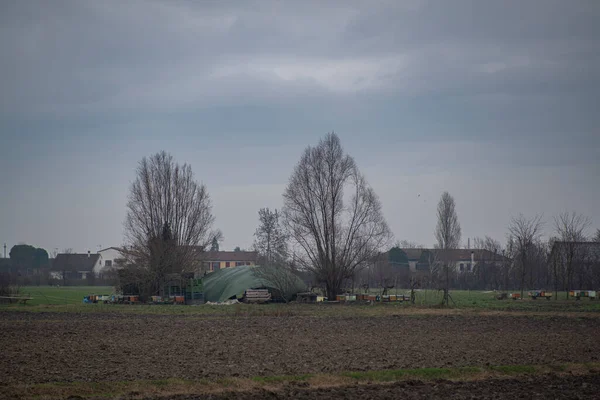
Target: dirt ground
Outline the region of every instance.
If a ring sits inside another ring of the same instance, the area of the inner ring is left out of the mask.
[[[246,317],[200,318],[173,316],[0,312],[0,384],[87,381],[116,381],[175,378],[196,380],[201,378],[242,377],[429,367],[581,363],[600,361],[600,318],[533,318],[529,316],[471,316],[465,315],[399,316],[382,318]]]
[[[201,399],[232,399],[248,400],[259,399],[347,399],[355,398],[370,399],[504,399],[517,399],[521,398],[532,399],[600,399],[600,375],[589,375],[572,377],[545,376],[541,377],[518,379],[493,379],[481,381],[465,382],[438,381],[434,382],[411,381],[388,384],[357,385],[341,387],[314,389],[289,386],[281,391],[271,391],[265,390],[247,393],[233,392],[209,396],[187,396],[169,397],[178,400]]]

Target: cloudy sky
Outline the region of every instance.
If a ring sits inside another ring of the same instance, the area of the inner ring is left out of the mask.
[[[573,210],[591,216],[594,229],[600,228],[600,4],[597,0],[439,1],[185,1],[5,0],[0,3],[0,239],[9,247],[23,241],[50,250],[68,248],[81,252],[121,244],[128,189],[140,158],[165,149],[178,161],[190,163],[198,179],[207,185],[214,203],[215,225],[225,233],[222,248],[251,247],[259,207],[280,208],[284,187],[304,148],[332,130],[338,133],[347,152],[352,155],[382,200],[384,212],[396,238],[430,245],[434,242],[435,206],[443,190],[455,196],[464,238],[488,235],[504,241],[511,215],[544,213],[546,234],[552,233],[551,217],[562,211]]]

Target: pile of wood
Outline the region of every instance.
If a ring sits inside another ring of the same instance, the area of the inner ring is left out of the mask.
[[[271,300],[271,295],[267,289],[257,289],[255,290],[249,289],[245,291],[243,299],[244,302],[249,303],[262,303],[267,302]]]

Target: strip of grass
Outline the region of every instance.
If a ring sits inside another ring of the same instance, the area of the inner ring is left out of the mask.
[[[536,367],[527,365],[513,365],[511,366],[498,366],[490,367],[491,370],[501,372],[502,374],[509,375],[532,374],[536,372]]]
[[[356,312],[360,315],[371,316],[394,313],[398,310],[423,310],[440,308],[442,293],[436,290],[424,290],[416,292],[416,304],[402,303],[380,303],[373,306],[352,304],[348,305],[344,304],[328,305],[271,304],[252,307],[242,305],[226,306],[205,306],[139,305],[122,305],[82,304],[83,296],[90,294],[110,294],[115,290],[108,286],[72,286],[68,287],[28,286],[20,289],[23,295],[30,296],[34,299],[25,304],[0,305],[0,310],[16,310],[36,312],[84,312],[101,313],[112,312],[142,314],[177,315],[186,314],[220,316],[303,316],[307,315],[328,317],[343,314],[349,308],[347,314]],[[484,291],[451,290],[452,302],[449,308],[455,310],[492,311],[575,312],[600,312],[600,301],[580,300],[582,301],[566,300],[566,293],[560,292],[557,301],[553,297],[550,301],[539,299],[534,301],[529,299],[517,300],[496,300],[494,292]],[[408,291],[397,289],[398,295]]]
[[[29,301],[27,305],[37,306],[35,305],[66,305],[81,304],[84,296],[92,294],[113,294],[114,288],[110,286],[62,286],[58,287],[48,286],[25,286],[20,289],[20,295],[33,298]]]
[[[351,372],[343,373],[342,375],[358,381],[364,381],[387,382],[399,380],[405,378],[413,378],[426,380],[445,379],[457,379],[474,375],[483,371],[480,367],[461,367],[459,368],[428,368],[410,369],[388,370],[357,372]]]
[[[252,381],[260,383],[272,384],[273,383],[297,382],[302,382],[306,381],[315,376],[314,374],[300,374],[302,375],[276,376],[257,376],[252,378]]]
[[[407,380],[433,381],[443,379],[459,381],[538,375],[550,373],[567,374],[583,374],[598,373],[600,363],[586,363],[584,364],[537,365],[519,365],[480,367],[440,368],[428,368],[350,372],[336,374],[312,374],[269,376],[258,376],[251,378],[220,378],[213,380],[204,379],[198,380],[186,380],[173,378],[145,381],[89,382],[62,382],[35,384],[8,385],[3,387],[4,393],[9,396],[14,395],[20,398],[64,398],[68,396],[114,398],[134,398],[171,397],[179,395],[206,394],[228,391],[253,391],[267,387],[271,390],[277,390],[290,383],[302,383],[308,387],[331,386],[340,386],[365,382],[383,383]]]

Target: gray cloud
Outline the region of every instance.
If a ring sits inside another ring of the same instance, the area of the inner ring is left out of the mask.
[[[574,206],[600,220],[591,200],[599,194],[588,182],[598,177],[600,77],[599,28],[600,7],[597,1],[566,2],[557,0],[484,2],[475,0],[439,1],[275,1],[211,2],[142,0],[116,1],[9,1],[0,4],[0,130],[6,139],[0,148],[0,168],[9,172],[9,207],[3,207],[1,233],[13,240],[38,240],[40,245],[60,237],[59,247],[86,247],[90,242],[119,242],[127,188],[138,158],[163,148],[172,152],[180,162],[190,162],[200,179],[206,181],[216,200],[215,213],[230,246],[250,244],[256,210],[261,204],[278,206],[282,188],[303,148],[328,131],[338,130],[348,151],[355,156],[382,197],[389,221],[399,237],[430,243],[432,210],[412,201],[397,205],[397,198],[408,198],[412,190],[428,191],[432,203],[438,191],[457,189],[457,200],[471,210],[468,235],[503,234],[506,220],[514,210],[556,212]],[[52,235],[51,228],[72,214],[75,221],[61,235]],[[85,236],[69,234],[86,221],[96,227]],[[489,203],[506,211],[488,220],[485,213]],[[580,191],[577,202],[561,189],[569,181],[569,193]],[[99,201],[92,193],[110,192],[110,200]],[[235,206],[241,197],[251,210]],[[416,228],[406,229],[405,218]],[[26,212],[35,208],[37,219]]]
[[[1,66],[3,85],[12,96],[5,96],[3,108],[12,110],[37,106],[39,111],[100,111],[104,109],[174,107],[210,103],[216,97],[225,103],[239,93],[266,101],[314,92],[341,94],[374,90],[378,92],[400,92],[406,95],[449,93],[465,95],[487,93],[521,94],[570,90],[575,85],[585,88],[598,83],[599,59],[594,41],[599,7],[593,2],[580,2],[576,8],[563,3],[542,1],[489,3],[473,1],[459,1],[444,7],[438,2],[351,2],[313,3],[248,2],[236,7],[187,2],[132,1],[125,2],[13,2],[6,6],[2,23],[2,46],[6,55]]]

